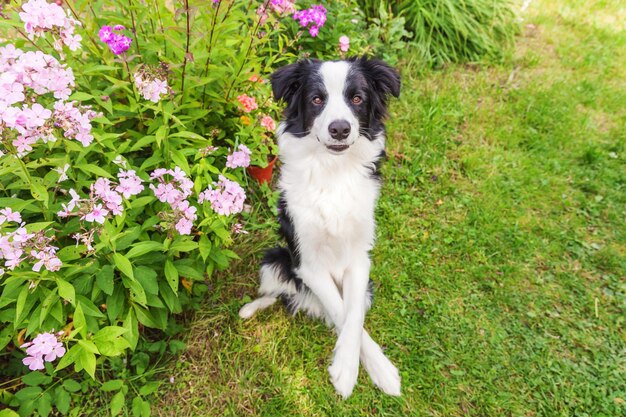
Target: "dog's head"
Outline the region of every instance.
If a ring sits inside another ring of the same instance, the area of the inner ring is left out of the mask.
[[[274,97],[287,103],[284,113],[284,132],[297,137],[312,136],[332,154],[342,154],[361,137],[371,140],[383,132],[388,96],[392,95],[398,98],[400,91],[400,78],[397,71],[380,60],[361,58],[354,58],[349,60],[324,62],[315,60],[305,60],[280,68],[272,75],[271,80]]]

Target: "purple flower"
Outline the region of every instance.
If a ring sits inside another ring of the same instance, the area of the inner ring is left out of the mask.
[[[112,31],[120,31],[125,30],[124,26],[120,25],[115,25],[113,29],[110,26],[106,25],[100,29],[99,34],[100,40],[108,45],[110,49],[114,54],[118,55],[128,50],[132,42],[132,39],[123,35],[124,34],[115,33]]]
[[[327,11],[323,5],[313,5],[311,8],[295,12],[293,16],[294,19],[299,21],[300,25],[305,28],[311,24],[309,31],[312,37],[316,37],[318,35],[320,27],[323,27],[326,21],[326,15]]]

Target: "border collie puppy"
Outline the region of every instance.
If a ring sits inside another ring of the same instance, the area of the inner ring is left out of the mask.
[[[280,298],[292,314],[302,310],[312,316],[322,318],[337,331],[338,337],[329,371],[332,382],[338,393],[346,398],[352,393],[358,374],[360,360],[376,386],[387,394],[400,396],[400,377],[397,369],[363,328],[365,315],[371,304],[372,292],[369,254],[375,239],[374,210],[380,187],[378,166],[384,154],[386,105],[390,95],[398,97],[400,92],[400,74],[382,61],[363,58],[355,58],[347,60],[324,62],[313,60],[305,60],[278,69],[271,78],[274,97],[285,102],[284,118],[277,131],[282,166],[279,184],[281,195],[279,206],[280,233],[288,246],[268,250],[261,264],[259,298],[241,308],[239,313],[242,318],[250,318],[258,310],[268,307]]]

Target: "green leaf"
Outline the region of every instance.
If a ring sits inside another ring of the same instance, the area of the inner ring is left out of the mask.
[[[111,380],[107,381],[101,385],[100,389],[103,391],[107,392],[120,390],[124,384],[123,380],[117,379],[113,379],[115,380]]]
[[[105,265],[96,275],[96,284],[105,294],[109,295],[113,295],[114,285],[114,271],[112,265]]]
[[[145,306],[147,302],[147,298],[145,290],[142,286],[137,280],[133,279],[129,279],[124,277],[123,280],[124,284],[130,291],[130,299],[135,302]]]
[[[83,349],[83,350],[96,354],[100,354],[100,353],[94,342],[90,340],[79,339],[77,342]]]
[[[39,398],[37,402],[37,410],[40,416],[43,417],[47,417],[50,413],[52,409],[52,407],[51,400],[52,400],[51,396],[49,392],[44,392]]]
[[[56,253],[62,262],[66,262],[82,258],[82,255],[87,249],[85,245],[71,245],[63,248]]]
[[[114,288],[113,294],[106,298],[107,312],[107,316],[109,317],[109,321],[113,323],[117,321],[125,306],[126,296],[125,289],[121,283],[118,283]]]
[[[52,377],[51,377],[40,372],[30,372],[22,377],[22,382],[27,385],[31,386],[35,386],[48,384],[52,381]]]
[[[33,386],[29,387],[23,388],[15,393],[15,397],[22,402],[31,401],[35,399],[42,391],[42,388],[37,386]]]
[[[74,328],[79,331],[79,332],[83,338],[87,338],[87,325],[84,314],[82,308],[82,304],[78,302],[75,310],[73,318]]]
[[[117,356],[130,347],[128,341],[122,337],[128,330],[122,327],[116,326],[108,326],[103,328],[94,335],[93,340],[102,355],[109,356]]]
[[[209,239],[208,239],[206,235],[202,235],[199,240],[198,245],[199,251],[203,261],[207,261],[206,260],[209,255],[211,251],[211,243]]]
[[[72,379],[65,379],[62,386],[68,391],[74,393],[72,392],[77,392],[81,389],[81,385],[76,380]]]
[[[0,353],[6,347],[11,340],[13,335],[14,330],[12,325],[9,324],[0,331]]]
[[[131,262],[123,255],[119,253],[114,253],[113,256],[114,262],[117,268],[124,274],[130,278],[134,279],[133,271]]]
[[[125,397],[124,392],[120,391],[114,395],[110,403],[110,407],[111,415],[113,416],[117,416],[121,411],[124,405],[125,401]]]
[[[56,279],[58,290],[59,296],[69,302],[73,305],[75,305],[75,290],[74,286],[61,278]]]
[[[135,313],[133,309],[129,309],[129,311],[125,321],[124,320],[123,327],[128,331],[124,335],[124,337],[129,343],[131,350],[135,350],[138,340],[139,336],[138,327],[138,322]]]
[[[49,197],[48,194],[47,188],[42,184],[38,182],[33,182],[30,184],[30,188],[31,194],[35,200],[43,202],[46,207],[47,207]]]
[[[80,355],[82,351],[82,347],[77,344],[72,346],[61,359],[57,365],[56,370],[58,371],[76,362]],[[71,384],[65,387],[67,388],[72,385]],[[79,387],[76,391],[80,390],[80,385]],[[64,385],[65,386],[65,382]]]
[[[4,410],[0,410],[0,417],[20,417],[19,414],[12,410],[8,409],[2,409]]]
[[[161,242],[151,241],[145,241],[134,244],[133,247],[126,253],[126,257],[129,259],[140,256],[147,253],[155,251],[162,251],[164,247]]]
[[[94,96],[90,94],[82,92],[74,92],[70,97],[68,100],[85,101],[92,99],[93,99]]]
[[[112,175],[106,170],[96,165],[90,164],[77,164],[73,166],[75,169],[79,169],[84,172],[94,174],[101,177],[112,178]]]
[[[142,396],[147,396],[152,394],[156,392],[161,384],[157,381],[150,381],[152,382],[148,382],[140,388],[139,393]]]
[[[96,358],[94,353],[86,350],[82,350],[79,357],[80,358],[80,362],[82,366],[85,370],[91,377],[91,378],[95,380]]]
[[[140,266],[135,268],[134,272],[136,279],[141,285],[144,289],[146,293],[153,295],[158,295],[158,288],[157,273],[152,269],[145,266]]]
[[[188,252],[198,248],[198,243],[193,241],[187,240],[181,240],[173,242],[169,249],[170,252],[176,251],[181,252]]]
[[[33,222],[35,223],[30,223],[25,226],[26,231],[30,233],[38,232],[47,228],[52,224],[55,222]]]
[[[185,173],[189,174],[190,172],[190,168],[186,158],[180,151],[175,149],[171,149],[170,151],[170,155],[173,162],[182,169]]]
[[[166,260],[164,268],[165,275],[168,283],[174,294],[178,294],[178,289],[179,279],[178,272],[175,266],[170,260]]]
[[[70,408],[71,402],[71,398],[69,393],[62,387],[58,387],[55,394],[55,404],[58,411],[63,415],[67,414]]]

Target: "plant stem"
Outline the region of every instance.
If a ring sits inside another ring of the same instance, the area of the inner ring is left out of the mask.
[[[202,74],[202,77],[206,76],[210,62],[211,54],[213,43],[213,37],[221,2],[218,2],[213,15],[213,19],[211,25],[209,40],[208,54],[207,57],[204,70]],[[203,88],[202,97],[203,107],[205,107],[205,97],[207,85],[206,83]]]
[[[139,41],[138,31],[136,30],[136,26],[135,22],[134,13],[132,9],[132,0],[129,0],[129,9],[133,30],[133,32],[135,35],[136,44],[137,52],[140,56],[141,55]]]
[[[186,39],[185,54],[183,62],[182,74],[181,85],[181,105],[184,101],[185,85],[185,79],[186,67],[188,59],[189,52],[190,36],[190,15],[189,4],[188,0],[185,0],[186,28]]]
[[[162,19],[159,8],[159,3],[155,1],[154,3],[157,14],[159,21],[161,29],[161,34],[164,36],[165,30],[164,32],[164,27]],[[164,37],[163,42],[164,54],[166,57],[167,55],[167,44]]]
[[[248,58],[252,49],[253,43],[261,23],[261,19],[259,18],[251,34],[250,38],[250,42],[244,58],[235,76],[232,80],[227,91],[226,98],[226,102],[228,102],[234,84],[239,77]],[[265,0],[263,7],[267,8],[271,0]]]

